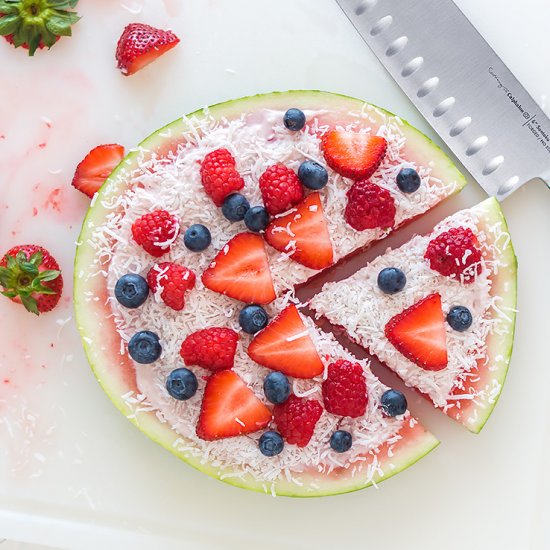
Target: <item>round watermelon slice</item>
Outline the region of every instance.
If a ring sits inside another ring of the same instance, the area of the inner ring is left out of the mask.
[[[301,497],[329,495],[357,490],[386,479],[417,461],[437,445],[438,441],[410,416],[400,427],[396,435],[363,457],[362,468],[336,467],[320,472],[318,468],[306,468],[299,472],[299,484],[285,476],[269,483],[241,469],[189,452],[183,436],[153,407],[130,407],[130,394],[134,403],[146,402],[138,375],[144,368],[138,369],[125,352],[125,342],[128,335],[121,336],[120,325],[113,310],[112,282],[109,277],[115,243],[113,235],[101,230],[105,224],[124,219],[124,201],[120,199],[128,192],[141,192],[140,177],[150,176],[172,164],[182,146],[201,139],[197,124],[206,119],[222,126],[239,119],[255,129],[269,141],[278,137],[269,130],[289,107],[301,108],[308,117],[315,116],[318,132],[330,127],[355,125],[359,121],[369,132],[376,133],[390,127],[401,136],[400,151],[390,151],[390,156],[399,154],[408,164],[422,168],[426,183],[422,201],[411,201],[396,221],[397,226],[421,214],[464,186],[465,180],[447,156],[425,136],[394,115],[362,101],[339,95],[314,91],[295,91],[254,96],[216,105],[178,120],[160,129],[145,140],[121,162],[95,197],[84,221],[76,256],[74,297],[77,322],[89,362],[98,380],[117,408],[149,437],[204,473],[234,485],[249,489],[281,495]],[[388,234],[388,230],[359,234],[339,241],[332,235],[336,262]],[[295,285],[305,282],[317,272],[294,262],[292,271]],[[281,305],[279,297],[270,312],[273,316]],[[329,215],[325,201],[325,214]]]

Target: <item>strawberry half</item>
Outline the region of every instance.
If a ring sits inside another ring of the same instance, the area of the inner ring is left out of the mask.
[[[46,249],[36,245],[19,245],[9,250],[0,261],[0,285],[4,290],[0,293],[17,303],[21,303],[28,311],[37,315],[51,310],[58,304],[63,288],[63,279],[57,262]]]
[[[180,41],[178,37],[171,31],[162,30],[145,24],[137,23],[132,23],[125,28],[118,42],[116,53],[116,58],[118,67],[125,76],[129,76],[137,72],[177,45]]]
[[[286,308],[264,329],[253,339],[248,348],[248,355],[259,364],[268,368],[282,372],[289,376],[307,379],[320,375],[323,371],[324,367],[306,326],[303,321],[297,309],[293,304]]]
[[[387,142],[385,138],[364,133],[339,130],[330,130],[322,137],[322,148],[327,164],[342,176],[357,180],[369,178],[376,170],[384,158],[387,148]]]
[[[397,350],[417,365],[427,370],[437,371],[446,367],[448,363],[445,320],[442,308],[441,297],[438,293],[434,293],[421,300],[394,317],[385,325],[385,335]]]
[[[333,249],[319,193],[312,193],[289,213],[272,221],[266,230],[265,239],[272,247],[279,251],[292,254],[292,259],[312,269],[324,269],[333,264]]]
[[[272,418],[272,413],[234,371],[224,370],[211,375],[206,385],[196,432],[201,439],[209,441],[251,433],[260,430],[269,424]]]
[[[125,153],[124,147],[117,144],[107,144],[98,146],[91,150],[86,156],[78,165],[75,172],[72,183],[73,187],[92,198],[122,159]]]
[[[276,297],[267,256],[263,240],[261,236],[250,233],[240,233],[227,243],[204,272],[202,276],[202,282],[209,289],[247,303],[267,304],[273,301]]]

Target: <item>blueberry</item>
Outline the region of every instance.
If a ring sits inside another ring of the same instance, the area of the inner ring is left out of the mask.
[[[275,456],[281,453],[284,447],[284,443],[283,439],[279,433],[274,431],[268,431],[263,433],[259,440],[259,448],[261,453],[266,456],[270,457]]]
[[[315,161],[307,160],[300,165],[298,172],[298,176],[302,184],[309,189],[316,190],[322,189],[328,182],[328,173],[325,167]]]
[[[191,398],[196,393],[198,386],[197,378],[193,372],[186,368],[179,368],[172,371],[168,376],[166,382],[166,388],[170,396],[178,400],[186,400]]]
[[[384,392],[381,397],[381,406],[384,413],[388,416],[393,417],[404,414],[407,409],[407,401],[403,393],[397,390],[391,389]]]
[[[246,227],[251,231],[256,232],[260,232],[266,229],[269,223],[269,215],[267,211],[264,207],[260,206],[254,206],[247,211],[244,219]]]
[[[115,296],[119,303],[128,308],[136,308],[142,305],[147,299],[149,292],[149,288],[145,279],[139,275],[135,274],[125,274],[117,282],[115,286]]]
[[[386,294],[394,294],[402,290],[406,284],[406,277],[403,271],[394,267],[390,267],[381,270],[378,275],[377,282],[379,288]]]
[[[222,206],[222,212],[226,219],[232,222],[242,221],[245,217],[246,212],[250,209],[250,205],[247,199],[242,195],[237,192],[226,197]]]
[[[331,436],[330,441],[330,445],[333,450],[339,453],[342,453],[347,451],[351,448],[352,444],[352,435],[348,431],[340,430],[336,430]]]
[[[290,394],[290,384],[288,379],[282,372],[275,371],[268,374],[264,380],[263,387],[266,397],[271,403],[278,404],[284,403],[288,398]]]
[[[417,191],[421,184],[421,180],[416,170],[409,168],[403,168],[398,174],[396,178],[396,182],[399,189],[404,193],[408,194]]]
[[[287,110],[284,116],[283,121],[286,128],[292,131],[298,131],[302,130],[305,125],[306,121],[306,117],[303,111],[296,108],[292,108]]]
[[[260,305],[248,305],[242,309],[239,315],[239,323],[244,332],[250,334],[254,334],[267,326],[269,318],[266,312]]]
[[[199,252],[205,250],[211,243],[211,234],[208,228],[201,224],[192,224],[187,230],[184,235],[184,245],[190,250],[194,252]]]
[[[470,328],[472,324],[473,320],[472,315],[469,309],[463,306],[453,306],[447,315],[446,319],[449,325],[455,330],[459,332],[463,332]]]
[[[158,336],[154,333],[149,331],[139,331],[131,339],[128,345],[128,351],[133,360],[138,363],[145,364],[152,363],[160,357],[162,349]]]

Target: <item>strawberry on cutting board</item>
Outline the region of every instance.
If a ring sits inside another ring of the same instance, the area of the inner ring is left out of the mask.
[[[330,130],[322,137],[322,148],[327,164],[334,170],[343,176],[357,180],[369,178],[377,169],[384,158],[388,145],[385,138],[365,133],[340,130]]]
[[[437,292],[426,297],[392,318],[385,326],[385,335],[397,350],[410,360],[423,369],[437,371],[446,367],[448,362],[447,352],[445,320],[442,308],[441,297]]]
[[[277,250],[291,255],[292,259],[312,269],[324,269],[333,264],[333,249],[319,193],[312,193],[289,213],[272,221],[266,230],[265,239],[271,246]]]
[[[240,233],[233,238],[225,245],[202,275],[202,282],[209,289],[247,303],[267,304],[273,301],[276,297],[267,256],[262,236],[250,233]]]
[[[57,262],[46,249],[36,245],[20,245],[10,249],[0,261],[0,285],[3,289],[2,294],[17,303],[21,303],[27,310],[37,315],[51,310],[58,304],[63,288],[63,279]]]
[[[294,305],[290,305],[279,314],[266,328],[259,332],[249,345],[248,354],[253,360],[265,367],[282,372],[287,375],[298,378],[312,378],[322,373],[324,367],[306,326],[297,309]]]
[[[272,413],[234,371],[228,370],[222,370],[212,375],[208,380],[205,390],[196,432],[201,439],[211,441],[255,432],[265,427],[272,420]]]
[[[170,30],[164,30],[153,27],[149,25],[138,23],[132,23],[125,28],[117,44],[116,58],[120,71],[126,76],[132,75],[139,71],[162,55],[175,47],[180,41],[178,37]]]
[[[72,183],[73,187],[92,198],[112,172],[124,157],[125,151],[123,146],[116,144],[99,145],[91,150],[86,156],[78,165],[75,172]]]
[[[29,56],[33,56],[37,49],[50,48],[63,36],[72,36],[71,26],[80,20],[80,16],[70,9],[76,7],[78,0],[0,0],[0,35],[4,36],[5,40],[15,47],[21,47],[28,50]]]

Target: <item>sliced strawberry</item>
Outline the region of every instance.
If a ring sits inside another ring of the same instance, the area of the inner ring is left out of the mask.
[[[116,57],[118,67],[125,76],[129,76],[134,74],[176,46],[181,41],[172,31],[160,29],[141,23],[131,23],[124,30],[117,44]]]
[[[248,355],[255,361],[261,365],[296,378],[312,378],[321,374],[324,368],[316,348],[298,311],[294,305],[290,305],[279,314],[272,322],[253,339],[248,348]]]
[[[341,175],[357,180],[369,178],[377,169],[385,156],[387,145],[385,138],[364,133],[339,130],[331,130],[324,135],[322,141],[323,152],[328,165]]]
[[[265,239],[275,250],[292,254],[292,259],[312,269],[323,269],[333,264],[333,249],[319,193],[313,193],[308,196],[289,213],[272,221],[265,232]]]
[[[442,309],[441,297],[438,293],[434,293],[421,300],[394,317],[385,325],[385,335],[398,351],[417,365],[427,370],[437,371],[446,367],[448,362],[447,352],[445,320]]]
[[[267,304],[273,301],[276,297],[267,256],[263,240],[261,236],[250,233],[240,233],[227,243],[204,272],[202,276],[202,282],[209,289],[247,303]]]
[[[75,188],[92,198],[112,172],[114,168],[118,165],[123,158],[125,152],[122,146],[117,144],[99,145],[90,151],[77,167],[72,183]]]
[[[272,420],[272,413],[234,371],[224,370],[213,374],[208,380],[205,390],[200,414],[196,430],[197,435],[202,439],[209,441],[255,432],[265,427]]]

